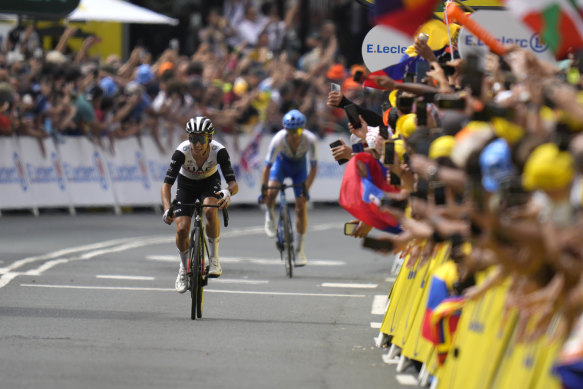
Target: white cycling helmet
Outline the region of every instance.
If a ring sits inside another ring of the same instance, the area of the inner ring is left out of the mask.
[[[189,119],[186,125],[185,131],[190,135],[203,135],[210,136],[214,134],[214,126],[211,120],[204,116],[197,116]]]

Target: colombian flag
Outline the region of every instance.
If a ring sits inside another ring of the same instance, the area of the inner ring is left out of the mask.
[[[388,184],[387,179],[387,171],[382,164],[369,153],[365,152],[361,152],[354,155],[346,165],[339,196],[339,204],[354,217],[375,228],[392,233],[400,233],[401,231],[399,224],[396,218],[389,213],[380,210],[379,205],[381,200],[384,196],[383,191],[392,192],[400,190]],[[362,177],[359,173],[359,165],[366,168],[367,177]]]
[[[422,336],[431,342],[436,346],[438,361],[440,365],[444,362],[450,347],[453,342],[453,339],[461,313],[461,309],[465,302],[465,298],[461,296],[456,296],[452,295],[453,289],[453,285],[459,278],[456,264],[450,260],[438,267],[432,277],[426,309],[424,316],[422,331]]]

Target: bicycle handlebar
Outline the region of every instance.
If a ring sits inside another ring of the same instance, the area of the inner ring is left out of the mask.
[[[308,192],[305,183],[306,182],[299,184],[287,184],[283,183],[278,186],[268,186],[264,188],[267,190],[274,190],[283,191],[288,188],[294,188],[298,187],[302,188],[302,194],[307,197]]]
[[[194,203],[179,203],[175,198],[171,204],[168,214],[170,217],[174,217],[174,208],[178,205],[195,207],[195,211],[199,207],[202,211],[202,208],[220,208],[220,205],[210,204],[203,204],[198,200]],[[227,208],[222,208],[223,220],[224,227],[228,226],[229,217]]]

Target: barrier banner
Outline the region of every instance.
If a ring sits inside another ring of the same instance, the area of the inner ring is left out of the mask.
[[[422,329],[425,310],[429,294],[431,279],[436,268],[445,262],[449,258],[450,246],[449,242],[437,244],[432,258],[428,268],[427,275],[424,281],[420,286],[422,292],[416,312],[414,321],[411,326],[408,337],[402,350],[402,355],[408,358],[428,364],[431,354],[435,348],[434,345],[422,336],[420,336]]]
[[[405,323],[405,317],[410,299],[411,295],[416,292],[415,283],[419,270],[419,252],[414,254],[416,257],[414,266],[408,269],[407,264],[410,260],[409,255],[405,260],[397,278],[394,291],[391,295],[388,307],[381,328],[381,332],[394,336],[393,337],[392,343],[399,345],[401,340],[398,336],[398,331],[402,328]],[[403,336],[402,331],[399,335]]]
[[[59,150],[67,183],[71,196],[72,201],[75,206],[113,206],[115,204],[111,181],[109,177],[106,160],[99,149],[94,146],[90,141],[83,137],[66,137],[65,142],[59,145]]]
[[[540,379],[546,381],[545,389],[560,388],[557,382],[551,382],[551,367],[548,356],[552,356],[551,360],[556,360],[556,356],[560,346],[563,342],[554,341],[552,343],[547,335],[543,336],[536,340],[532,341],[518,341],[518,326],[515,326],[513,333],[502,359],[495,378],[492,383],[491,388],[510,389],[514,389],[520,387],[526,387],[533,388]],[[526,327],[529,332],[538,318],[535,314]]]
[[[138,143],[137,137],[123,138],[115,142],[113,153],[107,152],[102,153],[107,163],[108,172],[111,179],[113,191],[115,196],[116,203],[121,206],[136,205],[152,205],[160,203],[160,189],[161,181],[154,182],[150,176],[145,155],[145,150]]]
[[[175,149],[184,137],[177,133],[175,143],[165,152],[160,151],[151,136],[147,135],[138,138],[117,139],[114,143],[114,152],[97,147],[85,137],[66,136],[55,147],[53,139],[43,140],[47,157],[42,156],[37,140],[29,137],[0,138],[0,209],[34,208],[38,207],[139,206],[160,204],[160,188]],[[239,193],[233,197],[233,204],[257,204],[257,198],[260,192],[261,176],[271,135],[259,132],[252,135],[241,135],[236,139],[230,135],[217,136],[217,140],[228,149],[239,187]],[[337,202],[345,167],[333,159],[328,145],[339,136],[328,136],[318,141],[318,169],[316,178],[310,192],[310,201]],[[351,144],[346,136],[344,142]],[[176,189],[173,185],[173,197]],[[31,178],[26,167],[30,169]]]
[[[453,342],[444,364],[438,371],[439,389],[444,388],[488,388],[494,376],[507,345],[516,320],[516,315],[511,314],[505,314],[505,303],[507,291],[510,283],[508,279],[504,284],[492,288],[477,300],[468,302],[463,309]]]
[[[402,309],[399,314],[399,322],[393,338],[392,343],[404,349],[416,316],[423,315],[425,307],[421,307],[420,304],[426,286],[431,277],[430,269],[435,261],[435,248],[433,248],[430,259],[421,265],[421,258],[418,258],[415,266],[415,270],[410,277],[411,286],[407,295],[405,304],[401,305]],[[424,246],[434,244],[431,242],[426,242]],[[425,246],[421,251],[426,250]],[[420,336],[420,331],[417,335]]]
[[[18,139],[6,137],[0,139],[0,209],[32,208],[36,206],[35,198],[32,193],[30,182],[25,168],[25,164]]]
[[[68,186],[59,154],[53,139],[46,139],[42,141],[45,152],[44,157],[38,140],[30,137],[21,137],[19,140],[21,147],[23,160],[27,174],[29,178],[33,196],[36,204],[41,204],[45,207],[67,207],[71,205],[71,201]]]

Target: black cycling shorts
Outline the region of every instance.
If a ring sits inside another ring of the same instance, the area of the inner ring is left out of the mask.
[[[180,174],[178,175],[177,184],[176,200],[181,204],[193,204],[198,198],[202,203],[206,197],[218,197],[215,193],[221,191],[221,179],[220,174],[218,171],[210,177],[200,180],[192,180],[187,178]],[[184,216],[192,217],[195,209],[191,206],[176,207],[175,217]]]

